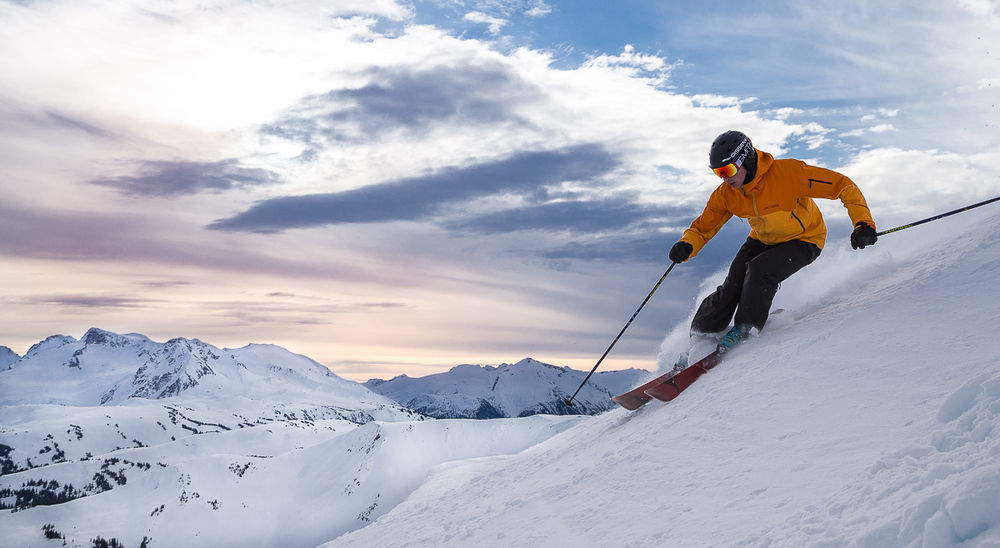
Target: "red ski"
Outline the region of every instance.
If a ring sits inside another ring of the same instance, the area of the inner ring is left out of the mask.
[[[675,398],[703,374],[720,363],[722,359],[722,353],[715,351],[679,372],[670,372],[625,393],[612,397],[613,401],[630,410],[637,409],[654,398],[663,401],[670,401]]]
[[[653,398],[645,393],[646,390],[664,383],[671,379],[676,373],[671,371],[623,394],[610,398],[615,402],[629,410],[633,410],[637,409]]]

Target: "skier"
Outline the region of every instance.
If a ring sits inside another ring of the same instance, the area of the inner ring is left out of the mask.
[[[749,220],[751,232],[733,260],[724,282],[700,304],[691,325],[692,334],[721,333],[733,319],[735,324],[719,341],[718,350],[724,353],[746,340],[752,329],[762,330],[779,284],[819,256],[826,239],[826,227],[820,211],[812,198],[841,199],[855,228],[851,236],[852,248],[857,249],[875,244],[877,237],[874,222],[864,197],[853,181],[838,172],[810,165],[795,159],[775,159],[771,154],[756,150],[748,136],[738,131],[727,131],[715,139],[710,149],[710,167],[724,182],[712,193],[702,214],[696,218],[669,252],[670,261],[681,263],[693,258],[733,215]],[[687,357],[682,355],[677,367],[684,367]]]

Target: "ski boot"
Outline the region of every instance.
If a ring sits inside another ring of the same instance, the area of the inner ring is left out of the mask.
[[[722,337],[717,346],[717,352],[724,354],[728,352],[746,340],[749,336],[749,328],[741,326],[734,326]]]

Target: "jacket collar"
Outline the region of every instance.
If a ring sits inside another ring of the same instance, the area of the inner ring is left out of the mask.
[[[757,150],[757,169],[753,180],[743,185],[739,190],[745,194],[757,192],[761,185],[761,181],[764,175],[769,169],[773,165],[774,159],[771,154]]]

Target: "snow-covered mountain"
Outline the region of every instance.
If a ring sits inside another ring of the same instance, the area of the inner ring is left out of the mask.
[[[57,334],[35,345],[3,374],[4,384],[0,389],[0,400],[6,404],[45,403],[81,406],[119,404],[131,398],[160,399],[186,394],[191,396],[214,397],[221,395],[252,397],[256,400],[284,401],[291,397],[321,400],[334,406],[337,401],[371,407],[385,406],[387,399],[375,397],[356,383],[342,379],[312,360],[276,346],[252,344],[238,349],[220,349],[196,339],[176,338],[160,344],[138,334],[120,335],[92,327],[80,340]]]
[[[416,414],[354,382],[344,380],[316,362],[273,345],[250,345],[237,349],[221,349],[197,340],[178,338],[160,344],[138,334],[120,335],[92,327],[80,340],[62,335],[52,336],[33,346],[25,356],[0,373],[0,442],[0,464],[5,473],[111,453],[123,448],[152,446],[176,441],[195,434],[227,432],[285,421],[341,420],[358,426],[375,420],[394,421],[421,418]]]
[[[70,545],[90,545],[95,537],[137,546],[145,540],[164,546],[312,546],[366,524],[400,502],[423,481],[432,467],[448,461],[515,453],[575,424],[578,418],[539,417],[491,421],[433,421],[355,383],[341,379],[316,362],[273,345],[250,345],[237,349],[221,349],[201,341],[178,338],[160,344],[138,334],[121,335],[93,328],[80,339],[59,335],[46,338],[0,372],[0,546],[30,546],[42,543],[45,535],[64,536]]]
[[[575,398],[572,408],[563,403],[580,385],[588,373],[564,367],[559,367],[527,358],[515,364],[503,364],[499,366],[460,365],[444,373],[415,378],[402,375],[389,380],[373,379],[363,384],[373,391],[386,396],[406,407],[436,418],[467,418],[484,419],[527,416],[535,414],[595,414],[616,406],[609,397],[627,390],[647,375],[648,371],[635,369],[595,373]]]

